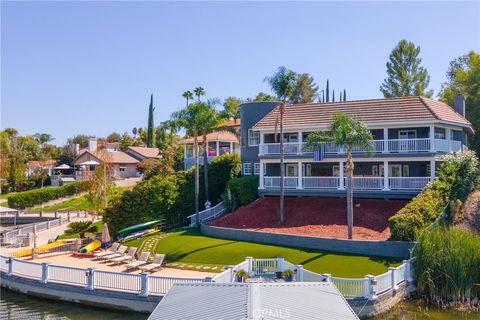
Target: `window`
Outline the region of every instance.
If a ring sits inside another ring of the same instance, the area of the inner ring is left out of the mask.
[[[252,175],[252,164],[250,163],[244,163],[243,166],[243,175]]]
[[[258,146],[260,142],[260,132],[258,131],[254,131],[250,129],[249,128],[248,135],[248,146]]]
[[[408,164],[404,164],[403,167],[403,175],[404,177],[408,177],[410,176],[409,171],[409,166]]]
[[[339,177],[340,175],[340,173],[339,166],[336,165],[332,167],[332,175],[335,177]]]
[[[126,167],[119,167],[119,171],[121,172],[125,172],[126,171]]]
[[[378,167],[377,165],[373,165],[372,168],[372,176],[379,176]]]
[[[254,175],[260,175],[260,163],[256,162],[258,163],[254,163]]]
[[[311,164],[305,164],[304,167],[305,171],[304,169],[304,176],[308,176],[307,177],[311,176]]]

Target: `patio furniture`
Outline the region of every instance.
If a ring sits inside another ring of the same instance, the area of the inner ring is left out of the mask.
[[[165,254],[156,254],[154,258],[154,262],[143,266],[140,266],[139,269],[144,272],[150,272],[150,273],[157,269],[161,268],[163,261],[165,257]]]
[[[138,259],[135,261],[131,262],[128,264],[126,266],[125,272],[132,270],[136,270],[139,267],[143,265],[147,264],[148,259],[150,254],[149,252],[142,252]]]
[[[132,247],[128,250],[128,253],[120,257],[109,259],[109,262],[113,262],[116,265],[123,263],[129,262],[133,260],[135,260],[135,254],[138,248]]]
[[[107,261],[115,258],[123,256],[126,251],[127,251],[127,247],[125,246],[120,246],[116,253],[112,254],[110,254],[106,256],[99,257],[100,260],[107,260]]]
[[[115,253],[117,253],[117,251],[120,246],[120,244],[118,243],[114,243],[110,248],[105,251],[103,251],[95,253],[95,252],[93,253],[96,260],[97,258],[99,259],[102,257],[107,257],[105,256],[111,255]]]

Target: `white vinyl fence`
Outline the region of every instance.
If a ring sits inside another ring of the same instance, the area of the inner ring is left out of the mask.
[[[41,283],[45,284],[50,283],[55,283],[81,287],[91,290],[102,290],[124,292],[145,295],[165,295],[175,283],[188,283],[211,282],[211,278],[185,278],[154,276],[145,273],[141,274],[132,274],[119,272],[54,265],[46,263],[39,263],[17,259],[0,255],[0,271],[8,276],[17,276],[17,277],[37,280]]]
[[[333,277],[329,274],[319,274],[305,269],[300,265],[295,265],[281,258],[269,259],[254,259],[248,256],[245,261],[235,266],[230,267],[226,270],[212,278],[213,282],[227,283],[236,281],[234,273],[241,269],[245,271],[252,277],[274,277],[276,272],[282,272],[289,269],[295,272],[294,280],[298,282],[333,282],[345,298],[350,299],[357,298],[376,299],[378,294],[385,293],[397,289],[400,284],[406,281],[410,282],[413,281],[411,274],[411,260],[404,261],[403,264],[395,268],[390,268],[386,273],[376,276],[367,275],[363,278],[356,279]]]
[[[226,211],[222,201],[215,206],[205,210],[199,212],[199,220],[200,220],[199,224],[201,224],[205,222],[213,219],[221,215]],[[193,214],[189,216],[188,216],[191,220],[190,226],[197,226],[197,221],[196,216],[197,215]]]
[[[1,241],[1,245],[12,245],[21,246],[21,240],[25,239],[28,235],[33,233],[35,228],[35,232],[39,232],[68,223],[70,222],[71,218],[87,217],[88,213],[84,211],[70,211],[65,213],[54,213],[59,217],[55,219],[53,215],[52,220],[36,223],[24,225],[17,229],[3,233]],[[46,214],[40,212],[34,213],[21,214],[27,216],[32,216],[34,215],[43,216]],[[67,216],[62,216],[64,214]]]

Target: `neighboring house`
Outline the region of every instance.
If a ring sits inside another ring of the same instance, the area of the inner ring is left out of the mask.
[[[463,97],[457,95],[454,109],[441,102],[423,97],[410,97],[364,100],[316,104],[303,104],[286,106],[284,116],[285,194],[293,196],[344,196],[346,192],[345,151],[333,143],[324,143],[324,158],[319,161],[314,161],[312,152],[304,148],[304,143],[311,132],[328,128],[336,111],[360,118],[370,129],[374,138],[370,152],[363,150],[354,150],[354,159],[355,165],[353,187],[356,196],[391,198],[412,198],[429,182],[434,179],[439,155],[460,151],[468,145],[468,135],[473,133],[472,125],[465,118],[465,103]],[[279,131],[278,122],[279,115],[278,102],[250,103],[241,105],[242,159],[242,175],[260,175],[259,190],[260,195],[278,195],[280,183],[280,148],[274,137],[275,133]]]
[[[127,154],[141,162],[142,161],[149,159],[159,159],[160,157],[160,150],[157,148],[142,147],[138,147],[130,146],[132,147],[128,147],[125,151]]]
[[[85,151],[74,160],[75,172],[75,179],[80,180],[84,179],[93,173],[99,165],[100,166],[104,161],[108,165],[112,177],[119,179],[130,178],[139,176],[136,165],[140,162],[125,152],[117,151],[111,152],[104,150],[98,151]]]
[[[240,144],[238,136],[231,132],[217,132],[211,133],[206,136],[208,144],[208,160],[209,164],[215,157],[225,154],[240,154]],[[187,170],[194,166],[195,166],[194,147],[194,137],[179,140],[179,144],[184,144],[184,169]],[[231,119],[227,122],[222,124],[222,126],[226,125],[234,127],[238,133],[240,126],[240,119]],[[198,139],[200,164],[203,164],[204,160],[203,149],[203,136],[199,136]]]
[[[27,178],[35,174],[37,170],[41,169],[45,171],[49,177],[52,173],[52,169],[56,166],[56,160],[52,160],[38,161],[28,161],[26,167],[25,175]]]

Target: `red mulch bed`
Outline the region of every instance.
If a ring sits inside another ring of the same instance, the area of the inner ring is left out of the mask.
[[[292,234],[347,239],[346,199],[334,198],[285,198],[285,225],[279,225],[279,198],[273,197],[258,200],[231,213],[212,221],[209,225],[267,232]],[[388,219],[408,202],[403,200],[388,200],[354,199],[354,223],[353,238],[361,240],[387,240],[390,236],[390,231],[388,227]]]

